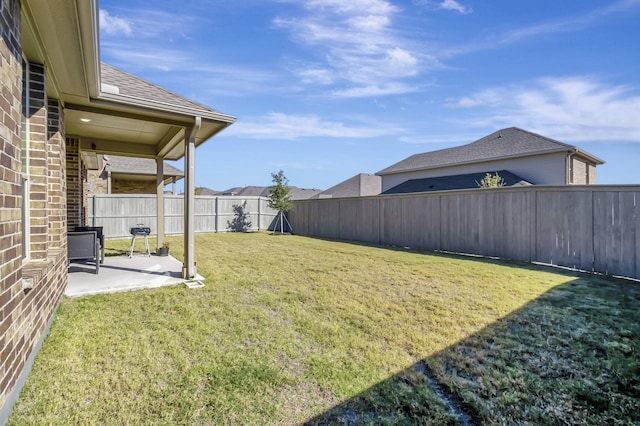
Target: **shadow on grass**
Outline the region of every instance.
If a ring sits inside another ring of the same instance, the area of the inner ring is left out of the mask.
[[[640,424],[640,284],[622,280],[606,279],[587,275],[580,275],[572,281],[553,289],[511,314],[452,346],[426,359],[418,360],[413,366],[307,421],[306,425],[351,424],[527,424],[545,425],[566,424]]]

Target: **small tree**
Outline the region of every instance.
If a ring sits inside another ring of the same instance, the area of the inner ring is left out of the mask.
[[[494,176],[490,173],[486,173],[485,177],[477,184],[481,188],[496,188],[503,187],[507,184],[502,177],[496,172]]]
[[[271,173],[273,185],[269,187],[268,206],[278,211],[280,226],[280,232],[284,233],[283,224],[286,219],[285,213],[293,209],[294,205],[288,185],[288,180],[285,176],[283,171],[281,170],[277,173]]]

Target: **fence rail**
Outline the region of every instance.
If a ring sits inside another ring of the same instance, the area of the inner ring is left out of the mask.
[[[633,278],[640,279],[640,186],[574,186],[550,187],[534,186],[521,188],[482,189],[403,195],[295,201],[295,209],[288,215],[293,229],[297,234],[402,246],[428,250],[439,250],[499,257],[521,261],[538,262]]]
[[[267,206],[267,197],[195,196],[195,233],[225,232],[243,229],[246,225],[246,230],[260,230],[269,229],[276,216],[277,212]],[[95,226],[103,226],[106,238],[120,238],[130,236],[129,230],[132,226],[142,223],[152,228],[152,233],[155,234],[157,212],[155,195],[115,195],[91,195],[88,200],[88,224]],[[184,201],[182,196],[172,196],[166,195],[164,199],[164,226],[166,235],[182,234],[184,226]]]

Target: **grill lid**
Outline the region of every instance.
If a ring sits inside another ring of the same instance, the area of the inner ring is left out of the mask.
[[[143,225],[136,225],[138,226],[131,227],[130,232],[133,235],[148,235],[152,232],[151,231],[150,227],[147,227]]]

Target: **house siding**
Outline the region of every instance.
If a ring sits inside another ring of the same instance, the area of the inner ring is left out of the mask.
[[[571,156],[571,184],[596,184],[596,177],[595,173],[596,165],[581,157]]]
[[[23,170],[21,134],[22,110],[22,54],[20,44],[20,3],[16,0],[1,0],[0,5],[0,114],[2,118],[0,131],[0,425],[5,422],[33,360],[67,284],[67,265],[65,229],[66,215],[65,170],[63,114],[58,101],[46,97],[46,67],[40,64],[29,64],[30,87],[28,103],[29,124],[29,159],[28,170]],[[30,232],[29,258],[23,261],[23,225]],[[29,205],[23,204],[23,172],[29,172]],[[30,223],[22,223],[23,205],[30,213]]]
[[[536,185],[566,185],[566,154],[562,152],[519,158],[514,158],[438,168],[425,170],[391,174],[382,176],[382,192],[386,191],[408,180],[435,177],[449,176],[500,170],[506,170]]]

